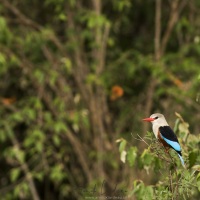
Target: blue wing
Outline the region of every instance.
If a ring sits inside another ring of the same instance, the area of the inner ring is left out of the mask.
[[[160,134],[163,140],[172,148],[177,152],[183,166],[184,168],[185,166],[185,165],[184,161],[182,157],[181,151],[181,147],[175,134],[172,129],[168,126],[163,126],[165,127],[161,127],[159,128]]]
[[[181,151],[181,148],[179,143],[175,141],[170,141],[172,140],[167,139],[163,136],[161,135],[163,139],[164,139],[166,143],[170,145],[173,149],[177,151]]]
[[[168,126],[162,126],[164,127],[160,127],[159,130],[161,134],[161,136],[168,145],[176,151],[181,152],[181,148],[177,138],[175,134],[172,129]]]

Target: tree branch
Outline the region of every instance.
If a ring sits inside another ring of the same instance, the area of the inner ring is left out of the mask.
[[[17,8],[10,3],[9,1],[5,0],[0,0],[6,8],[7,8],[14,14],[19,18],[22,23],[28,26],[30,26],[37,30],[40,30],[41,28],[41,26],[32,20],[28,18]]]
[[[186,4],[188,0],[182,0],[179,4],[179,0],[175,0],[171,1],[171,9],[170,16],[165,33],[162,39],[161,44],[161,55],[163,55],[166,49],[167,44],[169,40],[170,36],[175,25],[178,20],[180,13],[186,5]]]
[[[156,6],[155,11],[156,9],[155,14],[156,12],[155,17],[155,40],[154,38],[155,44],[154,43],[155,48],[155,51],[154,56],[155,54],[155,60],[157,61],[159,60],[161,55],[160,49],[160,45],[161,29],[161,0],[156,0]]]
[[[96,74],[99,75],[101,74],[104,68],[105,64],[106,49],[108,36],[109,36],[110,28],[110,24],[105,22],[103,29],[99,26],[95,27],[95,40],[97,47],[98,48],[93,49],[94,56],[96,60],[97,63]],[[101,4],[101,0],[92,0],[93,8],[96,14],[97,19],[99,16],[100,18],[101,13],[101,9],[102,5]]]
[[[33,198],[35,200],[40,200],[40,198],[37,191],[34,181],[32,177],[32,175],[26,162],[22,163],[19,158],[17,152],[16,155],[15,155],[17,159],[20,164],[20,167],[24,173],[28,184]],[[20,145],[17,139],[13,133],[11,137],[10,135],[10,138],[14,147],[16,147],[16,149],[21,150]],[[9,133],[10,131],[8,126],[6,123],[6,129],[7,129]]]
[[[160,43],[161,25],[161,0],[156,0],[155,9],[155,27],[154,44],[154,58],[156,63],[160,60],[161,54]],[[156,86],[156,81],[154,77],[151,77],[150,84],[148,87],[147,96],[148,101],[146,101],[145,110],[145,116],[150,116],[151,111],[153,104],[153,97]],[[147,122],[143,127],[143,132],[146,133],[148,126]],[[143,146],[143,143],[140,144]]]
[[[69,141],[74,149],[78,159],[80,163],[83,168],[84,173],[87,175],[87,178],[89,182],[92,180],[92,175],[90,170],[88,164],[84,149],[82,148],[84,147],[80,142],[73,134],[72,132],[68,131],[66,135]],[[51,97],[48,93],[40,92],[41,88],[41,85],[38,84],[37,81],[33,80],[32,74],[31,74],[33,67],[31,63],[25,58],[23,59],[22,60],[22,68],[24,68],[24,66],[28,66],[29,71],[27,71],[27,74],[32,82],[34,86],[38,91],[38,92],[41,96],[40,97],[46,104],[46,105],[54,116],[57,118],[59,114],[58,113],[56,109],[52,106],[52,102]]]

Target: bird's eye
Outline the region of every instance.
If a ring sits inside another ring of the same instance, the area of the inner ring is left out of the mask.
[[[153,119],[158,119],[158,117],[156,117]]]

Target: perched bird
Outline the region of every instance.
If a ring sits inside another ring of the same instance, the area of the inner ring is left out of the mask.
[[[183,166],[185,167],[184,161],[181,152],[181,148],[178,140],[177,137],[173,131],[168,124],[164,116],[165,115],[163,115],[159,113],[155,113],[150,116],[150,118],[146,118],[142,120],[144,121],[151,122],[152,124],[152,126],[153,132],[155,136],[163,145],[166,149],[167,150],[170,148],[174,149],[177,152]]]

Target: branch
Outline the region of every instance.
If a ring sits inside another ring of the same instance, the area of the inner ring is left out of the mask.
[[[156,11],[155,18],[155,40],[154,38],[155,44],[155,60],[157,61],[159,60],[161,55],[160,48],[160,43],[161,27],[161,0],[156,0],[156,8],[154,9],[156,9],[155,13]]]
[[[17,159],[20,164],[20,167],[21,169],[24,173],[28,184],[33,198],[35,200],[40,200],[40,198],[37,192],[37,191],[34,181],[32,177],[32,175],[26,162],[22,163],[21,162],[17,154],[15,155]],[[12,142],[13,146],[20,150],[21,150],[20,145],[17,139],[13,133],[11,137],[10,135],[10,138]],[[8,126],[7,124],[5,125],[7,130],[8,130],[9,133],[10,131]]]
[[[22,13],[19,9],[12,5],[9,1],[5,0],[1,0],[2,4],[7,8],[15,15],[17,16],[22,23],[28,26],[30,26],[37,30],[40,30],[41,28],[41,26],[32,20],[30,19]]]
[[[48,108],[54,116],[56,118],[58,118],[59,113],[57,112],[56,108],[52,106],[52,101],[51,97],[48,93],[44,93],[42,88],[40,84],[38,84],[38,82],[34,80],[31,73],[34,66],[25,58],[23,58],[22,61],[22,68],[27,68],[27,72],[26,72],[34,86],[38,91],[38,92],[40,95],[39,97],[43,100]],[[76,138],[70,130],[68,130],[67,135],[66,133],[67,138],[71,144],[74,149],[78,159],[82,167],[84,172],[87,176],[88,181],[91,182],[92,178],[91,170],[89,169],[87,157],[86,158],[85,152],[83,148],[83,145],[81,145],[80,141]],[[41,93],[40,91],[41,89]]]
[[[149,82],[148,88],[146,92],[147,92],[145,99],[148,101],[146,101],[145,110],[144,108],[145,112],[144,114],[146,117],[150,116],[151,112],[151,111],[153,104],[154,98],[153,100],[154,94],[154,93],[157,83],[155,78],[151,77],[151,80]],[[143,130],[144,134],[145,133],[147,132],[148,124],[149,123],[144,123]]]
[[[104,31],[102,37],[101,46],[99,52],[99,65],[96,71],[97,76],[98,75],[102,73],[105,66],[106,52],[107,46],[107,42],[110,30],[110,24],[106,24],[104,28]]]
[[[173,195],[173,178],[172,175],[171,170],[169,170],[169,187],[171,192]],[[173,198],[173,196],[172,194],[172,198]]]
[[[22,183],[25,179],[25,177],[23,177],[21,178],[13,183],[12,183],[7,186],[5,186],[0,189],[0,193],[2,197],[3,196],[6,194],[4,193],[7,193],[14,189],[18,184]]]
[[[154,44],[154,58],[157,63],[159,61],[161,56],[160,43],[161,25],[161,0],[156,0],[155,9],[155,27]],[[153,104],[153,97],[154,93],[157,83],[155,78],[151,77],[150,84],[148,87],[147,93],[147,97],[148,101],[146,101],[145,110],[145,116],[149,116],[150,115]],[[143,127],[143,132],[146,133],[148,125],[146,122]]]
[[[85,172],[88,179],[88,182],[91,183],[92,179],[93,179],[91,174],[91,170],[89,169],[88,162],[87,163],[85,152],[82,147],[83,147],[83,146],[79,140],[75,137],[74,136],[72,132],[68,130],[65,135],[66,135],[67,139],[69,139],[69,140],[72,145],[72,146],[74,149],[78,157],[84,172]]]
[[[182,0],[179,5],[179,0],[173,0],[171,4],[171,11],[170,16],[165,33],[162,40],[161,45],[161,55],[163,55],[166,49],[167,44],[169,40],[170,36],[175,25],[178,20],[180,13],[186,5],[186,4],[188,0]]]
[[[90,84],[86,84],[85,81],[89,72],[89,67],[87,67],[88,65],[86,61],[83,57],[84,57],[84,50],[82,46],[82,42],[77,34],[73,34],[70,39],[73,43],[78,44],[78,47],[75,47],[74,52],[72,56],[75,66],[73,69],[73,73],[75,81],[78,87],[80,88],[80,92],[85,102],[88,106],[89,108],[90,102],[90,97],[92,94],[92,89]],[[68,24],[69,28],[76,32],[78,32],[76,29],[73,15],[70,9],[67,10],[68,16]]]
[[[12,5],[9,1],[5,0],[0,0],[0,2],[2,2],[4,6],[8,9],[18,18],[21,23],[25,25],[35,29],[39,31],[42,29],[42,26],[40,25],[36,22],[29,18],[25,15],[16,7]],[[65,50],[63,45],[60,41],[56,36],[52,34],[52,35],[49,36],[49,39],[53,42],[63,55],[65,54]]]
[[[135,139],[139,141],[144,142],[149,147],[150,145],[139,134],[137,134],[138,138],[135,138],[131,132],[132,137]],[[138,139],[139,138],[139,139]]]
[[[92,0],[92,3],[95,11],[97,15],[100,15],[101,9],[101,0]]]
[[[101,30],[101,27],[97,26],[96,28],[95,26],[95,42],[97,46],[97,48],[93,49],[93,52],[96,59],[96,61],[98,64],[96,69],[96,73],[97,75],[101,74],[104,68],[105,64],[106,49],[107,45],[107,40],[109,35],[110,29],[110,24],[108,23],[107,22],[104,26],[104,30]],[[100,17],[101,13],[101,9],[102,5],[101,4],[101,0],[92,0],[93,8],[96,14],[96,17]]]

